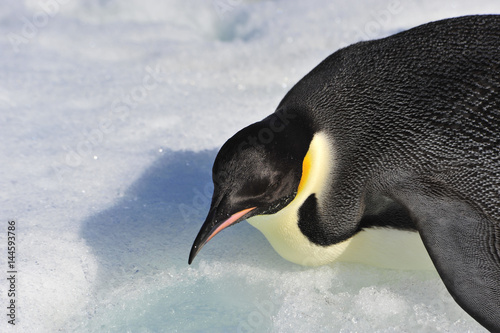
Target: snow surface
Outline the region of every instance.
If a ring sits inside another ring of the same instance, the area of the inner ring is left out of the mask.
[[[1,141],[0,190],[2,230],[0,234],[0,306],[6,314],[7,219],[17,220],[17,318],[15,327],[8,325],[5,314],[0,315],[0,332],[207,332],[480,332],[485,331],[454,303],[435,272],[392,271],[345,263],[309,269],[289,263],[278,256],[260,233],[244,222],[227,229],[206,245],[191,267],[186,264],[190,247],[207,212],[211,191],[210,169],[218,147],[237,130],[270,114],[290,87],[331,52],[358,40],[382,37],[432,20],[476,13],[500,13],[498,0],[454,1],[417,0],[365,1],[290,0],[270,1],[216,0],[212,1],[96,0],[4,0],[0,6],[0,107]]]

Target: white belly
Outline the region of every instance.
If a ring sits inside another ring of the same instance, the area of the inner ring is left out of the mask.
[[[300,231],[295,221],[289,224],[282,220],[276,223],[275,218],[287,218],[278,215],[266,216],[258,216],[250,218],[248,222],[261,231],[266,237],[275,250],[284,258],[299,265],[314,266],[327,264],[337,261],[344,261],[361,263],[385,268],[398,269],[433,270],[434,267],[418,233],[386,228],[370,228],[359,232],[353,237],[343,242],[329,246],[320,246],[309,241]]]

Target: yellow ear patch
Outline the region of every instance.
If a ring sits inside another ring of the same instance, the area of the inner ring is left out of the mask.
[[[304,187],[308,180],[312,164],[311,150],[308,150],[308,151],[305,157],[304,157],[302,169],[302,174],[300,182],[298,186],[297,195],[299,194]]]

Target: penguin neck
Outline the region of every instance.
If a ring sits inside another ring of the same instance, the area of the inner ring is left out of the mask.
[[[339,257],[348,245],[347,241],[333,246],[325,253],[325,247],[312,243],[301,231],[298,224],[299,216],[299,210],[307,199],[314,193],[320,207],[326,191],[330,184],[335,165],[334,161],[335,155],[326,133],[318,132],[313,137],[303,161],[302,174],[295,198],[284,208],[274,214],[266,215],[260,215],[249,218],[248,222],[262,232],[276,251],[284,258],[295,263],[303,265],[319,265],[334,261]]]
[[[284,208],[274,214],[256,216],[249,218],[248,222],[262,232],[276,251],[284,258],[295,263],[308,266],[314,266],[326,264],[337,261],[346,261],[363,263],[386,268],[409,269],[433,269],[432,264],[417,232],[404,231],[386,228],[371,228],[363,230],[346,240],[332,245],[324,246],[311,242],[302,232],[299,225],[300,210],[313,193],[317,201],[317,209],[321,213],[323,203],[328,202],[328,192],[333,185],[336,163],[336,157],[333,140],[324,133],[320,132],[314,135],[303,162],[301,179],[294,199]],[[328,223],[336,223],[336,221],[321,221]]]

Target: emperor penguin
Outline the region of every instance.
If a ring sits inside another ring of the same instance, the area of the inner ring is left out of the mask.
[[[214,162],[213,171],[214,192],[207,218],[193,244],[189,258],[189,264],[208,240],[223,229],[245,219],[262,232],[277,252],[287,260],[304,265],[320,265],[340,260],[357,261],[386,267],[403,268],[434,266],[452,296],[460,306],[488,330],[500,333],[500,15],[478,15],[435,21],[382,39],[357,43],[333,53],[291,88],[272,115],[239,131],[222,146]]]

